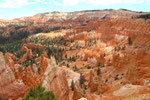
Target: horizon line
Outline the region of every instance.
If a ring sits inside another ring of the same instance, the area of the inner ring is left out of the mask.
[[[40,14],[52,13],[59,12],[69,13],[78,12],[90,12],[99,11],[112,10],[121,10],[133,12],[138,13],[150,13],[150,12],[144,11],[138,11],[126,9],[124,8],[114,9],[108,8],[110,9],[97,9],[89,10],[85,10],[71,11],[66,12],[68,11],[57,11],[45,12],[34,14],[30,16],[25,16],[16,18],[8,19],[0,19],[0,20],[9,21],[18,19],[22,18],[26,18],[34,16]]]

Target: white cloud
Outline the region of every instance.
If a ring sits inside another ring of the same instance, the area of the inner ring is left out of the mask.
[[[38,11],[42,11],[44,9],[40,8],[36,8],[33,10]]]
[[[44,4],[49,4],[49,2],[44,2]]]
[[[29,2],[29,0],[4,0],[4,2],[2,3],[0,3],[0,8],[20,8],[20,7],[32,4],[35,4],[37,2]]]
[[[44,2],[46,0],[35,0],[33,1],[40,2]]]
[[[106,5],[110,6],[108,5],[119,4],[136,4],[143,3],[143,0],[87,0],[87,3],[94,5],[105,5],[108,6]]]
[[[62,4],[56,1],[53,1],[53,4],[57,6],[62,6]]]
[[[46,6],[40,6],[42,7],[38,8],[33,9],[33,10],[38,11],[44,11]]]
[[[63,5],[66,6],[70,6],[77,5],[77,4],[82,2],[86,2],[86,0],[63,0]]]
[[[62,3],[60,3],[56,1],[52,2],[56,5],[59,6],[72,6],[76,5],[80,3],[85,3],[91,5],[103,5],[107,6],[115,4],[140,4],[145,2],[143,1],[149,1],[147,0],[62,0]]]
[[[3,19],[7,17],[4,15],[0,15],[0,19]]]
[[[39,3],[47,3],[43,1],[46,1],[44,0],[1,0],[5,2],[0,2],[0,8],[18,8],[28,5]]]

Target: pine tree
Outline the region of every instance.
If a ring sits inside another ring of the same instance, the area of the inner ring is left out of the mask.
[[[28,54],[27,57],[27,61],[31,60],[30,59]]]
[[[92,68],[88,65],[88,67],[86,68],[90,69]]]
[[[75,64],[74,71],[78,71],[78,69],[76,65]]]
[[[72,47],[70,47],[70,50],[72,50]]]
[[[132,45],[132,40],[130,36],[128,39],[128,44],[131,45]]]
[[[67,53],[65,56],[66,60],[67,58]]]
[[[99,77],[101,73],[100,67],[98,67],[97,74]]]
[[[68,69],[70,66],[68,63],[67,65]]]
[[[106,53],[104,53],[104,58],[106,55]]]
[[[72,61],[76,61],[75,56],[73,56],[72,59]]]
[[[98,67],[101,67],[101,62],[99,62]]]
[[[86,81],[83,75],[81,74],[83,73],[80,73],[80,77],[79,84],[81,88],[84,86],[84,82]]]
[[[74,80],[72,80],[71,85],[71,89],[73,92],[74,88]]]
[[[115,46],[115,51],[117,51],[117,48]]]
[[[122,50],[125,50],[126,46],[124,45],[122,48]]]
[[[38,73],[40,76],[40,68],[38,68]]]
[[[23,99],[24,100],[58,100],[55,96],[52,91],[45,91],[45,87],[44,89],[41,85],[39,85],[35,88],[30,88],[29,93],[28,91],[28,95],[27,93]]]

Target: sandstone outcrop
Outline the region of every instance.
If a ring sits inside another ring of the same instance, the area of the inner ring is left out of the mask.
[[[69,100],[69,89],[68,82],[66,76],[66,72],[62,69],[57,68],[55,58],[51,57],[51,59],[49,59],[43,55],[40,56],[40,60],[39,64],[40,73],[37,72],[36,67],[37,67],[36,65],[31,67],[30,65],[24,69],[22,65],[16,64],[13,61],[17,59],[11,54],[7,53],[4,58],[3,53],[0,53],[0,64],[1,62],[0,71],[0,85],[1,89],[0,94],[0,98],[5,99],[10,99],[8,98],[15,99],[16,99],[20,97],[23,97],[31,87],[35,87],[38,84],[42,84],[42,86],[46,88],[46,91],[53,91],[53,92],[57,98],[58,97],[61,100]],[[25,53],[28,53],[29,49],[25,49],[28,51]],[[32,52],[31,55],[32,57]],[[6,60],[6,64],[5,62]],[[25,59],[26,61],[26,58]]]
[[[0,55],[0,65],[1,63],[0,68],[0,91],[1,89],[0,94],[0,98],[6,100],[10,99],[8,98],[15,99],[16,99],[20,97],[24,96],[24,95],[26,92],[26,87],[22,80],[16,79],[14,74],[12,70],[6,65],[4,57],[2,53]]]
[[[93,71],[92,69],[90,72],[90,77],[89,81],[88,86],[90,89],[91,94],[93,92],[97,92],[99,94],[103,93],[105,91],[102,89],[104,85],[104,83],[101,76],[97,76]]]
[[[49,84],[50,86],[50,90],[54,92],[55,96],[59,98],[61,100],[69,100],[69,90],[68,81],[67,80],[65,71],[62,70],[64,69],[59,69],[54,77],[50,82]]]
[[[68,82],[67,80],[65,71],[62,69],[58,69],[56,63],[55,59],[53,58],[51,58],[44,74],[44,78],[42,86],[46,88],[47,91],[53,91],[53,92],[55,95],[57,97],[61,100],[69,100],[69,89]]]
[[[81,89],[78,84],[75,84],[74,87],[73,95],[72,99],[74,100],[78,100],[83,97],[83,93]]]

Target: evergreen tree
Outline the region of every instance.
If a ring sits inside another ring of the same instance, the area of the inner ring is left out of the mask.
[[[72,61],[76,61],[75,56],[73,56],[72,59]]]
[[[87,69],[91,69],[92,68],[88,65]]]
[[[81,88],[84,86],[85,79],[83,75],[81,74],[83,73],[80,73],[80,77],[79,84]]]
[[[28,95],[27,93],[23,99],[24,100],[58,100],[55,96],[52,91],[49,91],[45,92],[45,88],[44,88],[40,85],[39,85],[35,88],[30,88],[29,93],[28,91]]]
[[[100,67],[98,67],[97,74],[99,77],[101,73]]]
[[[78,69],[76,65],[75,64],[74,71],[78,71]]]
[[[118,51],[120,51],[120,46],[118,46]]]
[[[72,47],[70,47],[70,50],[72,50]]]
[[[67,58],[67,53],[65,56],[66,60]]]
[[[40,68],[38,68],[38,73],[40,76]]]
[[[106,55],[106,53],[104,53],[104,58]]]
[[[132,40],[130,36],[128,39],[128,44],[131,45],[132,45]]]
[[[98,67],[101,67],[101,62],[99,62]]]
[[[71,89],[73,92],[74,88],[74,80],[72,80],[71,85]]]
[[[68,69],[70,66],[68,63],[67,65]]]
[[[115,51],[117,51],[117,48],[115,46]]]
[[[27,61],[31,60],[30,59],[28,54],[27,57]]]
[[[124,45],[122,48],[122,50],[125,50],[126,46]]]

